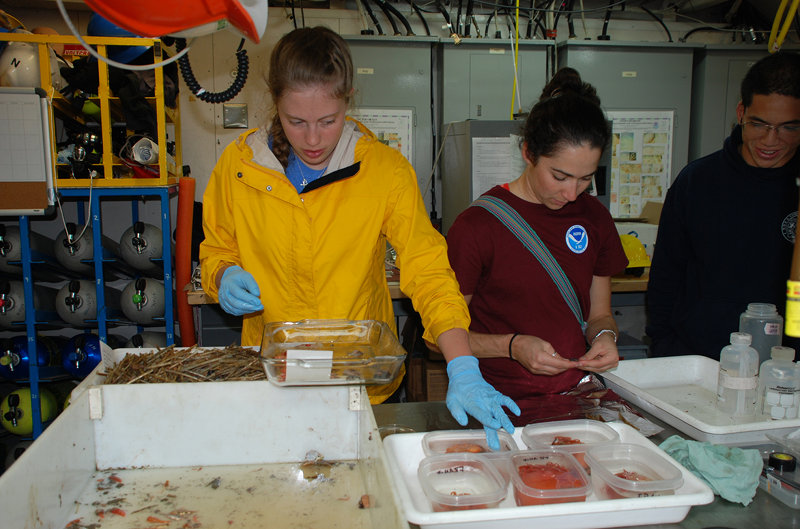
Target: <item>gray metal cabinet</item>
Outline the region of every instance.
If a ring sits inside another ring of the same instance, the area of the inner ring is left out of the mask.
[[[604,110],[674,110],[674,127],[672,161],[672,180],[688,161],[691,103],[693,50],[698,46],[677,43],[622,42],[603,41],[567,41],[557,45],[558,65],[575,68],[584,80],[596,86]]]

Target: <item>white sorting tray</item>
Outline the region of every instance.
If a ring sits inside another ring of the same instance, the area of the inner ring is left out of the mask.
[[[729,445],[748,444],[767,440],[766,433],[782,434],[790,432],[800,427],[800,419],[773,420],[761,414],[745,420],[734,420],[731,416],[719,412],[716,407],[716,393],[719,363],[715,360],[702,356],[689,355],[682,356],[621,361],[616,369],[602,374],[607,386],[623,398],[696,440]]]
[[[280,388],[266,381],[248,381],[114,385],[104,384],[99,365],[73,393],[70,405],[0,478],[0,528],[62,529],[75,519],[73,526],[109,529],[156,526],[146,520],[150,516],[184,525],[170,516],[176,512],[191,513],[206,528],[243,527],[250,529],[287,529],[302,526],[344,529],[406,528],[387,470],[385,453],[364,386],[343,386]],[[310,450],[318,451],[326,460],[338,461],[329,478],[304,480],[300,465]],[[363,494],[371,495],[371,508],[360,509],[358,503]],[[127,515],[114,514],[112,507],[121,508]],[[102,520],[96,510],[106,511]],[[127,350],[117,350],[119,358]]]
[[[711,503],[715,496],[710,488],[678,463],[671,460],[681,470],[684,482],[675,495],[611,500],[597,500],[593,492],[583,502],[517,507],[514,499],[513,485],[509,484],[508,495],[497,508],[446,512],[434,512],[417,479],[417,468],[424,456],[421,433],[391,435],[384,439],[389,470],[404,513],[408,521],[423,528],[438,529],[530,529],[534,527],[545,527],[549,529],[588,529],[678,522],[684,519],[692,506]],[[620,433],[620,442],[640,444],[669,459],[667,455],[633,428],[622,423],[607,423]],[[520,446],[524,446],[521,440],[521,428],[517,428],[514,436]]]

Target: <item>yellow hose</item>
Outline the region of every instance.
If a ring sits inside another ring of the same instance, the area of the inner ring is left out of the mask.
[[[768,43],[768,49],[769,53],[773,53],[779,51],[786,36],[790,28],[799,4],[800,0],[792,0],[784,21],[783,14],[787,7],[789,0],[782,0],[777,12],[772,26]],[[777,30],[780,26],[780,31]],[[781,28],[782,19],[783,23]]]

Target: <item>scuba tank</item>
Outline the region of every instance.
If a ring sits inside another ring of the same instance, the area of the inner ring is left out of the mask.
[[[122,234],[119,244],[120,255],[127,264],[147,275],[154,275],[163,276],[163,262],[155,262],[150,259],[162,259],[163,238],[161,229],[151,224],[137,221]]]
[[[16,390],[3,397],[0,403],[0,423],[10,433],[23,436],[30,435],[33,431],[33,415],[30,388],[25,387]],[[51,392],[39,387],[39,398],[42,424],[51,420],[56,416],[58,407],[55,399]]]
[[[142,324],[153,324],[155,318],[163,318],[165,313],[164,283],[153,279],[139,278],[130,282],[122,291],[122,311],[129,320]]]
[[[62,360],[62,367],[75,378],[82,379],[87,375],[101,362],[102,358],[100,342],[99,337],[95,334],[90,334],[82,333],[71,338],[64,347],[61,352]]]
[[[56,310],[61,319],[70,324],[80,327],[94,325],[87,320],[93,321],[97,319],[97,299],[95,282],[90,280],[71,280],[59,289],[56,296]],[[108,309],[119,309],[120,295],[119,291],[106,286],[104,290],[105,298],[105,304]]]
[[[33,440],[22,440],[15,444],[9,451],[5,457],[5,468],[8,469],[24,452],[33,442]]]
[[[145,331],[134,335],[126,343],[124,347],[129,348],[145,348],[149,349],[154,348],[163,348],[167,346],[165,333],[158,333]]]
[[[22,276],[22,268],[21,264],[12,265],[8,262],[16,262],[22,260],[22,246],[20,236],[20,228],[16,225],[12,225],[0,224],[0,272],[10,275],[17,276]],[[40,254],[53,260],[55,260],[53,253],[53,240],[47,237],[34,232],[30,232],[29,240],[31,252]],[[48,273],[46,277],[39,277],[42,275],[37,272],[37,279],[42,280],[55,280],[57,276]]]
[[[25,299],[23,285],[22,281],[16,281],[0,280],[0,328],[11,328],[14,322],[24,323],[25,319]],[[34,285],[33,290],[33,298],[34,307],[38,310],[53,312],[54,308],[53,303],[54,297],[57,291],[55,289]]]
[[[92,260],[94,256],[93,239],[93,231],[91,226],[87,226],[82,236],[78,240],[79,228],[73,223],[66,223],[66,230],[62,231],[56,239],[53,247],[56,258],[60,264],[69,270],[90,277],[95,276],[95,268],[93,263],[81,261]],[[119,248],[117,243],[108,237],[102,236],[103,258],[113,258],[119,254]]]
[[[64,410],[68,406],[72,391],[76,388],[79,382],[75,380],[64,380],[59,382],[47,383],[46,388],[48,390],[52,393],[56,400],[58,407],[57,411],[59,412]]]
[[[16,380],[29,378],[30,357],[27,336],[22,336],[0,339],[0,376]],[[58,359],[60,352],[55,341],[36,337],[36,357],[38,366],[50,366],[59,364]]]

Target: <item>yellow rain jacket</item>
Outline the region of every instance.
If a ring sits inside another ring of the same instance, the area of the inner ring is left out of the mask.
[[[421,315],[427,339],[434,342],[442,332],[454,328],[469,329],[469,313],[448,260],[445,240],[430,224],[412,166],[399,152],[379,142],[365,126],[349,118],[324,175],[309,184],[299,195],[268,146],[267,128],[247,131],[226,148],[213,171],[204,195],[203,223],[205,238],[199,249],[204,290],[217,302],[219,293],[214,279],[221,268],[236,264],[253,275],[259,285],[264,311],[244,316],[241,343],[245,346],[259,346],[264,323],[275,321],[297,321],[305,319],[372,319],[386,322],[396,333],[391,299],[385,276],[384,262],[387,239],[397,251],[401,290],[411,298],[414,308]],[[398,389],[403,373],[392,384],[370,388],[371,402],[380,403]]]

